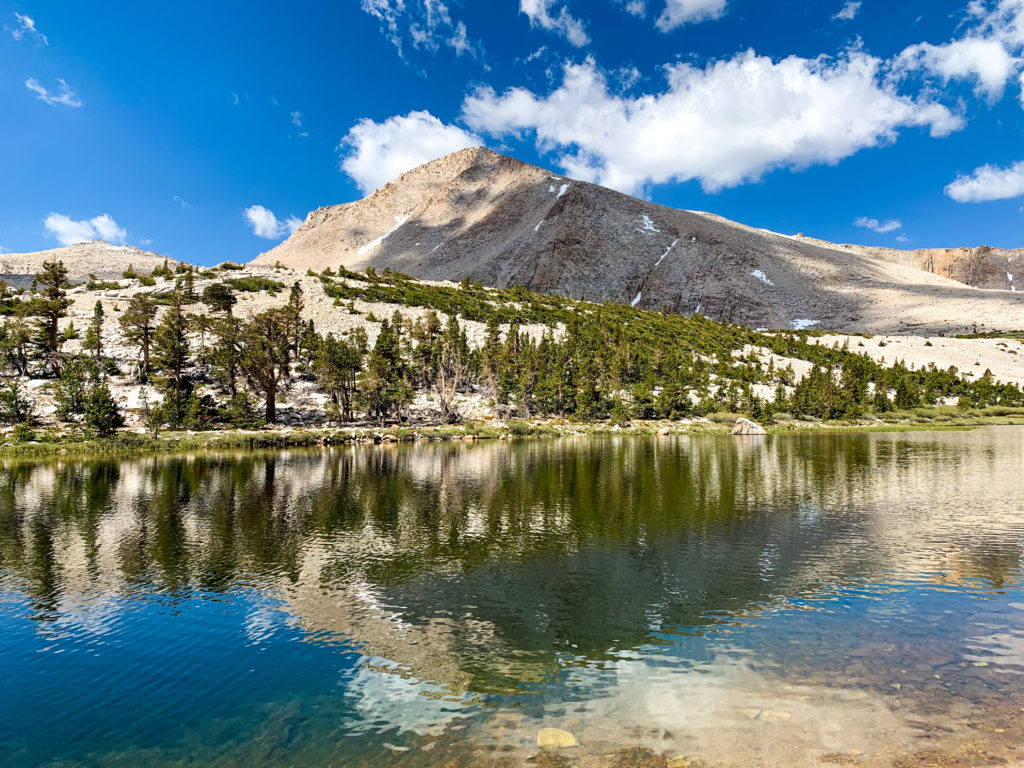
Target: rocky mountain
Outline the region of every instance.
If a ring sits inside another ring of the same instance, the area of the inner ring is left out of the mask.
[[[30,283],[34,275],[40,271],[45,261],[62,261],[68,269],[70,281],[77,282],[88,280],[91,273],[100,281],[119,280],[130,265],[140,273],[149,274],[154,268],[162,265],[165,259],[163,255],[126,245],[114,245],[102,240],[97,240],[64,247],[29,253],[0,253],[0,278],[13,286],[22,287]]]
[[[822,247],[913,267],[978,288],[1017,291],[1019,285],[1024,287],[1024,249],[1010,250],[982,246],[973,248],[966,247],[943,249],[924,249],[904,250],[848,244],[837,244],[797,235],[797,240]]]
[[[422,279],[478,281],[496,287],[521,285],[538,291],[708,317],[765,328],[801,328],[917,334],[1024,328],[1024,294],[977,289],[907,263],[807,239],[789,237],[741,225],[711,214],[666,208],[588,183],[576,181],[481,148],[460,151],[414,169],[360,201],[315,210],[286,242],[256,258],[256,265],[318,270],[341,265],[353,270],[390,268]]]

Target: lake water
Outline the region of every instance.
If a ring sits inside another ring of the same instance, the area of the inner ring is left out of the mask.
[[[1024,757],[1024,428],[973,431],[810,436],[577,439],[345,448],[306,452],[0,464],[0,765],[5,766],[571,766],[969,766],[1012,763]],[[580,741],[574,748],[541,753],[536,735],[547,726],[567,730]]]

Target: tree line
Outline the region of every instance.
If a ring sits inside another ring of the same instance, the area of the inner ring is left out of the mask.
[[[156,388],[160,401],[140,403],[148,425],[155,433],[164,428],[206,429],[218,424],[244,428],[278,421],[277,400],[297,379],[312,382],[328,397],[328,417],[335,422],[405,420],[416,393],[430,393],[442,422],[458,422],[457,394],[483,393],[502,414],[524,418],[554,416],[583,420],[676,419],[729,411],[767,420],[779,413],[835,419],[913,408],[955,397],[963,406],[1024,405],[1020,388],[995,383],[990,373],[971,383],[953,369],[912,369],[899,362],[884,367],[863,354],[811,344],[802,334],[760,334],[710,321],[580,302],[549,305],[520,290],[516,295],[546,312],[558,311],[558,320],[528,331],[507,306],[488,314],[483,289],[419,287],[415,291],[474,291],[474,308],[487,320],[481,344],[471,346],[464,323],[453,313],[445,319],[432,308],[414,319],[399,312],[379,321],[379,331],[372,344],[363,326],[341,334],[322,334],[303,316],[304,296],[299,282],[292,285],[285,303],[247,318],[236,317],[237,289],[230,279],[209,284],[198,295],[189,270],[165,297],[136,292],[116,320],[123,337],[138,353],[131,371],[121,372],[103,346],[104,311],[99,301],[83,337],[71,326],[60,330],[69,308],[67,270],[61,262],[47,262],[35,280],[30,300],[13,302],[14,312],[0,328],[0,360],[7,383],[0,391],[0,421],[28,425],[34,416],[32,403],[20,389],[19,376],[53,377],[57,418],[106,437],[125,421],[108,387],[109,375],[125,375]],[[812,372],[798,381],[790,366],[779,370],[743,349],[752,342],[782,356],[811,360]],[[64,344],[81,337],[81,353],[65,353]],[[190,314],[185,307],[200,300],[210,312]],[[774,396],[758,396],[758,383],[774,387]],[[413,284],[404,275],[392,279],[401,291]],[[461,298],[439,294],[448,307]]]

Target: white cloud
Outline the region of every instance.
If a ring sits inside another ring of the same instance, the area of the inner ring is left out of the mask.
[[[447,5],[441,0],[360,0],[361,9],[378,20],[382,33],[395,47],[401,57],[405,57],[404,41],[411,40],[414,48],[436,52],[443,44],[454,50],[457,56],[468,54],[475,57],[482,52],[482,45],[471,43],[465,23],[453,19]]]
[[[195,206],[189,203],[180,196],[178,195],[174,195],[173,200],[179,203],[183,209],[195,208]]]
[[[475,56],[476,52],[475,47],[469,42],[467,28],[464,22],[460,21],[456,24],[454,32],[447,42],[453,49],[457,57],[466,54]]]
[[[626,0],[623,4],[626,12],[632,15],[640,17],[645,17],[647,12],[647,5],[646,0]]]
[[[857,227],[869,229],[877,233],[884,234],[894,231],[902,227],[902,222],[898,220],[881,221],[875,218],[864,217],[860,217],[854,220],[853,225]]]
[[[79,243],[102,239],[114,244],[123,244],[127,238],[127,233],[125,229],[117,225],[116,221],[108,214],[102,214],[87,220],[73,220],[67,215],[51,212],[43,221],[48,235],[56,238],[61,245],[67,246]]]
[[[1024,196],[1024,160],[1003,169],[993,165],[986,165],[976,169],[969,174],[959,176],[945,188],[945,194],[957,202],[965,203],[970,202],[975,203],[1014,198]]]
[[[1021,56],[1024,52],[1024,0],[999,0],[993,3],[986,0],[972,0],[967,7],[967,15],[973,22],[962,37],[936,46],[926,42],[907,47],[894,62],[894,72],[900,76],[919,71],[939,77],[946,83],[955,79],[975,81],[976,91],[994,101],[1002,96],[1006,84],[1017,75],[1022,66]]]
[[[299,111],[291,111],[290,115],[292,123],[297,127],[302,127],[302,120],[303,114]]]
[[[575,47],[583,47],[589,43],[590,39],[585,30],[583,22],[571,15],[565,6],[561,6],[554,14],[551,9],[556,0],[520,0],[520,12],[528,17],[532,26],[538,26],[544,29],[555,32],[563,36]]]
[[[61,105],[73,108],[81,107],[83,103],[70,86],[62,79],[58,79],[59,89],[58,93],[52,93],[38,82],[35,78],[29,78],[25,84],[27,88],[37,94],[37,98],[50,105]]]
[[[28,16],[15,12],[14,15],[17,22],[17,27],[11,28],[5,27],[16,41],[22,41],[28,39],[33,39],[40,42],[44,45],[48,45],[48,38],[37,29],[35,20]]]
[[[666,6],[656,23],[657,27],[663,32],[667,32],[688,23],[694,23],[717,19],[724,15],[727,7],[727,0],[666,0]]]
[[[261,205],[253,205],[243,211],[244,217],[252,228],[254,235],[267,239],[279,239],[293,234],[301,225],[302,221],[293,215],[283,221],[278,220],[272,211]]]
[[[394,116],[380,123],[365,118],[352,127],[339,146],[343,154],[341,169],[352,178],[364,193],[370,192],[404,172],[436,158],[464,148],[478,146],[482,143],[480,138],[456,126],[444,124],[427,111],[415,111],[403,116]]]
[[[836,58],[807,59],[793,56],[777,62],[749,51],[699,68],[681,62],[664,67],[668,86],[663,92],[630,98],[613,94],[593,59],[565,66],[561,86],[545,96],[517,87],[499,95],[491,88],[481,88],[464,100],[463,118],[471,129],[495,136],[516,135],[532,131],[541,152],[557,152],[560,165],[570,175],[632,193],[646,184],[697,179],[710,191],[758,179],[768,171],[783,167],[801,168],[817,163],[835,163],[863,149],[893,142],[902,127],[928,128],[933,136],[942,136],[963,127],[963,120],[946,107],[923,98],[916,100],[896,93],[895,86],[881,81],[881,61],[857,49]]]
[[[833,16],[833,20],[848,21],[853,20],[858,14],[862,5],[861,0],[847,0],[842,9]]]
[[[902,52],[894,64],[897,71],[924,70],[940,77],[946,83],[955,79],[976,80],[976,91],[994,100],[1002,96],[1006,83],[1018,71],[1019,61],[1006,50],[1001,42],[991,39],[971,37],[939,45],[921,43],[909,47]]]

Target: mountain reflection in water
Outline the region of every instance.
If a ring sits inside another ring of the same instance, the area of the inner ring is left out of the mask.
[[[627,747],[653,761],[691,754],[711,764],[817,765],[822,757],[888,765],[942,736],[980,738],[990,752],[1015,734],[1000,718],[1024,701],[1024,596],[1019,587],[1024,543],[1024,431],[1009,428],[964,432],[773,437],[763,440],[702,437],[557,440],[335,449],[323,451],[0,464],[0,654],[9,673],[0,710],[0,765],[253,765],[514,764],[536,756],[536,731],[550,724],[580,737],[571,759],[600,766]],[[961,759],[963,743],[950,741],[949,759]]]

